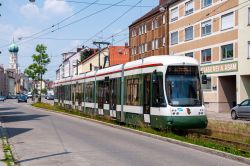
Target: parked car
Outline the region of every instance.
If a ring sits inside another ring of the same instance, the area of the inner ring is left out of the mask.
[[[18,99],[18,103],[21,102],[26,102],[27,104],[27,101],[28,97],[26,95],[22,94],[20,94],[17,99]]]
[[[231,109],[231,116],[233,120],[235,120],[239,118],[250,118],[250,99],[247,99],[245,100],[241,103]]]
[[[27,96],[28,98],[32,98],[32,96],[33,96],[31,92],[28,92]]]
[[[54,100],[54,95],[49,94],[49,95],[46,96],[46,99],[49,100]]]
[[[3,101],[4,102],[6,98],[5,96],[0,96],[0,101]]]
[[[9,95],[8,94],[7,99],[16,99],[18,97],[15,95]]]

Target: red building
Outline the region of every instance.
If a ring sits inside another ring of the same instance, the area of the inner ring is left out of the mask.
[[[109,46],[109,50],[110,66],[118,65],[119,64],[123,64],[129,61],[129,48],[125,46]]]

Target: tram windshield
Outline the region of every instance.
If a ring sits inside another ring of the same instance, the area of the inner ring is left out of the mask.
[[[167,97],[169,105],[174,106],[201,106],[202,104],[202,98],[200,82],[198,67],[199,66],[169,66],[166,73],[166,87]]]

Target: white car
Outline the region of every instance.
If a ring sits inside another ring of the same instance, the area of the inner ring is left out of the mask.
[[[33,96],[31,92],[30,91],[27,95],[28,98],[32,98],[32,96]]]

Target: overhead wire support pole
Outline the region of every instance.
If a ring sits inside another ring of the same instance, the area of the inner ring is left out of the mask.
[[[111,44],[108,42],[97,42],[95,41],[92,43],[98,47],[98,68],[99,70],[101,65],[100,64],[100,55],[101,49],[101,45],[107,45],[107,46]]]

